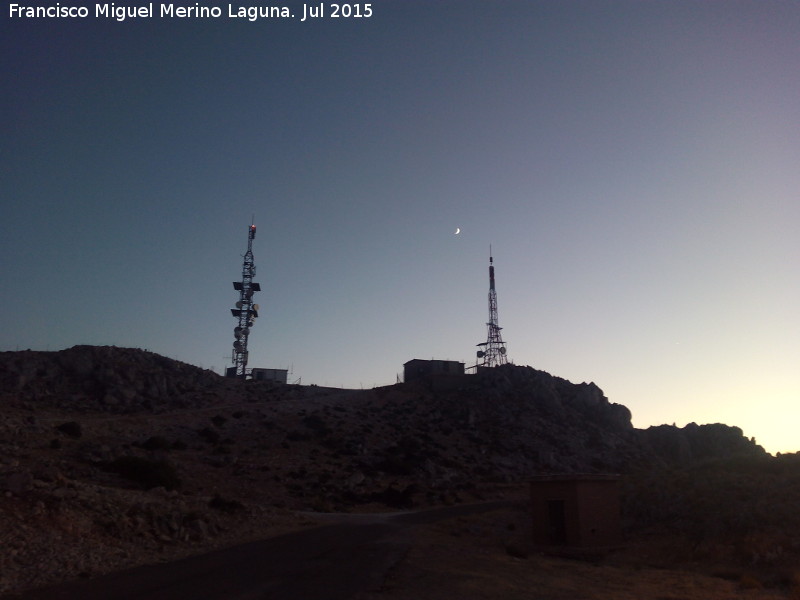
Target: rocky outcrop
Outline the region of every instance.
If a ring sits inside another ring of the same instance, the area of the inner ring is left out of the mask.
[[[222,378],[214,373],[149,352],[137,349],[110,347],[77,346],[58,352],[0,352],[0,381],[4,390],[13,392],[12,399],[22,399],[30,405],[60,407],[67,403],[80,410],[118,413],[152,409],[161,406],[181,406],[192,400],[190,395],[215,384]]]
[[[698,425],[693,422],[682,428],[666,425],[654,426],[640,432],[639,438],[644,449],[654,459],[669,464],[686,464],[697,461],[720,458],[728,458],[740,456],[757,458],[766,456],[767,452],[752,439],[747,439],[739,427],[717,424]]]

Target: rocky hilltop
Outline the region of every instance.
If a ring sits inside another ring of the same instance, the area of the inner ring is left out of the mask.
[[[297,527],[305,521],[296,511],[382,510],[444,504],[495,497],[537,473],[649,473],[718,461],[767,461],[772,458],[737,428],[718,424],[634,429],[628,408],[610,402],[595,383],[576,384],[532,368],[509,365],[464,378],[443,390],[424,381],[365,390],[350,390],[234,380],[142,350],[110,347],[78,346],[58,352],[0,352],[0,531],[0,592],[181,555]],[[646,510],[637,491],[627,503],[634,518],[652,525],[675,508],[667,502],[663,511]]]
[[[77,413],[85,412],[129,413],[154,410],[165,407],[180,408],[190,392],[219,385],[220,377],[211,372],[152,353],[137,349],[109,347],[76,346],[59,352],[43,352],[29,351],[0,353],[0,389],[5,396],[5,401],[32,411],[48,408],[66,409]]]

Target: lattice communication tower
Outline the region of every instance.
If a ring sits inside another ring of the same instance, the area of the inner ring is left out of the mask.
[[[501,335],[501,328],[498,323],[497,297],[495,287],[495,277],[492,254],[490,245],[490,258],[489,273],[490,285],[488,297],[489,311],[490,320],[487,324],[487,341],[476,345],[480,348],[477,352],[477,357],[478,361],[475,367],[493,367],[508,363],[508,359],[506,353],[506,348]]]
[[[248,239],[247,250],[244,256],[241,281],[233,282],[233,288],[239,292],[239,298],[236,304],[236,308],[231,309],[232,316],[237,319],[237,325],[234,329],[235,342],[233,342],[232,359],[233,367],[228,368],[226,372],[227,376],[245,379],[247,376],[248,348],[247,348],[250,331],[258,315],[259,305],[253,303],[253,294],[261,290],[260,284],[253,281],[256,271],[252,250],[252,246],[256,231],[256,225],[250,224],[248,231]]]

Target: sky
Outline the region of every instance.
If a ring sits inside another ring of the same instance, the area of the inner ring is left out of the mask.
[[[231,364],[236,293],[251,220],[257,225],[254,252],[260,316],[250,335],[250,367],[288,368],[290,382],[354,388],[393,384],[407,360],[435,358],[475,363],[476,344],[486,340],[489,246],[496,269],[499,322],[510,360],[577,382],[596,382],[610,400],[630,408],[635,426],[718,422],[735,425],[772,453],[800,451],[800,168],[800,3],[788,1],[454,0],[377,0],[369,17],[338,17],[302,18],[302,3],[286,3],[294,18],[231,18],[224,3],[219,18],[163,18],[159,16],[116,19],[96,16],[94,3],[61,4],[88,8],[86,18],[27,18],[0,14],[0,255],[0,350],[58,350],[80,344],[143,348],[220,373]]]

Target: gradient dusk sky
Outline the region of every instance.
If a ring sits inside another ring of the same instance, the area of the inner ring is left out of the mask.
[[[250,336],[250,367],[291,368],[291,381],[358,388],[392,384],[410,358],[475,361],[476,344],[486,339],[489,244],[494,250],[500,323],[512,362],[600,386],[610,400],[630,407],[635,426],[721,422],[740,427],[771,452],[800,449],[800,1],[378,0],[370,18],[300,20],[303,4],[288,3],[296,18],[255,20],[223,18],[173,19],[158,17],[117,20],[94,16],[94,4],[60,3],[89,8],[89,18],[11,18],[7,3],[0,19],[2,146],[0,245],[0,350],[57,350],[79,344],[139,347],[219,372],[229,365],[235,321],[230,315],[252,215],[259,230],[254,245],[261,315]]]

